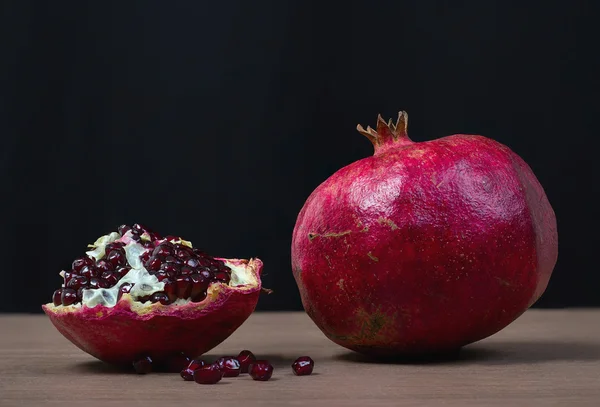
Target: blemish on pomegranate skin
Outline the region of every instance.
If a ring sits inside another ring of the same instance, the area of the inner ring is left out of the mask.
[[[379,258],[373,255],[372,252],[368,252],[367,255],[370,259],[376,262],[380,261],[379,260]]]
[[[390,219],[382,217],[379,217],[377,220],[378,223],[382,225],[386,225],[390,227],[393,231],[394,230],[398,229],[398,226]]]

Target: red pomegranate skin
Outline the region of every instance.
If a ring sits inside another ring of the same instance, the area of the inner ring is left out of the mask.
[[[557,229],[555,215],[542,187],[528,165],[506,146],[483,136],[459,134],[424,142],[411,142],[406,132],[407,115],[401,111],[397,124],[386,123],[379,117],[377,130],[358,128],[376,146],[374,155],[343,167],[314,190],[298,215],[292,242],[292,267],[306,312],[329,339],[346,348],[373,356],[404,355],[451,351],[494,334],[515,320],[539,298],[545,290],[557,259]]]
[[[258,259],[245,260],[231,259],[221,259],[237,265],[244,264],[253,269],[258,285],[249,288],[244,286],[230,287],[219,283],[211,285],[206,299],[201,302],[175,306],[156,303],[149,305],[134,302],[126,293],[113,308],[100,305],[92,308],[82,307],[76,310],[52,308],[50,304],[43,305],[42,308],[58,331],[80,349],[105,362],[116,365],[130,366],[132,361],[141,355],[150,356],[154,362],[165,363],[170,356],[182,352],[191,357],[199,356],[213,348],[225,340],[249,317],[256,307],[261,290],[260,275],[264,264]]]

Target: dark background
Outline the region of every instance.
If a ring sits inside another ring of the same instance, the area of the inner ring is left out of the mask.
[[[378,113],[394,118],[401,109],[409,112],[409,135],[418,142],[461,132],[482,134],[508,145],[529,163],[541,182],[558,217],[559,260],[548,289],[536,306],[556,307],[600,305],[595,224],[598,155],[592,144],[598,136],[598,46],[594,39],[597,6],[583,1],[510,2],[490,1],[348,1],[337,3],[302,0],[240,1],[149,1],[97,2],[3,1],[0,6],[0,212],[2,216],[0,267],[4,283],[0,298],[0,311],[38,311],[61,281],[57,273],[85,250],[86,244],[124,223],[140,222],[164,234],[180,234],[215,255],[226,257],[260,257],[266,263],[264,284],[277,292],[260,300],[259,309],[302,309],[290,265],[290,240],[297,213],[312,190],[337,169],[372,153],[370,142],[355,131],[356,124],[374,125]]]

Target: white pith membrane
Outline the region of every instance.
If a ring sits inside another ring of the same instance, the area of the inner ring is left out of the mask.
[[[105,246],[112,242],[119,241],[125,243],[124,249],[130,271],[125,275],[111,288],[87,288],[82,290],[82,302],[70,305],[55,305],[51,303],[47,304],[48,307],[60,309],[86,307],[90,308],[100,305],[111,308],[116,305],[120,287],[125,283],[130,283],[134,285],[128,294],[132,300],[138,301],[138,299],[164,290],[164,283],[159,281],[157,277],[149,273],[142,263],[140,257],[144,252],[154,250],[145,247],[131,238],[133,234],[129,231],[122,236],[117,231],[100,237],[88,247],[94,249],[86,252],[88,256],[93,258],[97,261],[105,257]],[[250,285],[255,286],[258,282],[253,270],[245,264],[240,265],[232,263],[226,259],[221,259],[231,271],[231,277],[228,287],[235,287]],[[167,307],[189,304],[191,299],[178,298]],[[180,243],[193,249],[192,243],[182,239],[177,240],[170,240],[172,244]],[[150,240],[150,236],[145,233],[141,235],[141,240]],[[149,300],[139,305],[156,305]],[[64,278],[65,270],[58,273]],[[209,287],[209,291],[213,284],[224,284],[213,282]]]

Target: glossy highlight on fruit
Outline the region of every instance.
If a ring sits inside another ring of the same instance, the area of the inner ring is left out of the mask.
[[[423,142],[414,142],[407,136],[407,114],[400,111],[397,123],[386,122],[379,116],[376,129],[358,127],[358,131],[374,144],[374,155],[355,162],[337,171],[312,192],[299,213],[292,237],[292,269],[306,312],[328,338],[346,348],[372,356],[408,355],[451,351],[494,334],[512,322],[533,304],[545,291],[557,259],[558,240],[555,214],[541,185],[525,161],[503,144],[482,136],[459,134]]]
[[[86,255],[74,260],[67,270],[61,270],[62,286],[55,291],[50,302],[41,307],[61,334],[82,350],[107,363],[130,366],[140,353],[149,356],[158,367],[177,372],[189,361],[188,356],[198,356],[212,349],[232,334],[254,311],[262,288],[260,277],[263,265],[260,259],[229,259],[210,256],[181,237],[171,236],[163,237],[141,225],[136,224],[131,227],[123,225],[115,232],[102,236],[90,245]]]
[[[255,355],[252,352],[248,350],[243,350],[238,354],[237,359],[240,364],[241,373],[248,373],[250,364],[254,362],[256,359]]]
[[[223,374],[218,365],[216,364],[209,364],[195,370],[193,375],[195,383],[202,384],[215,384],[222,380]]]

